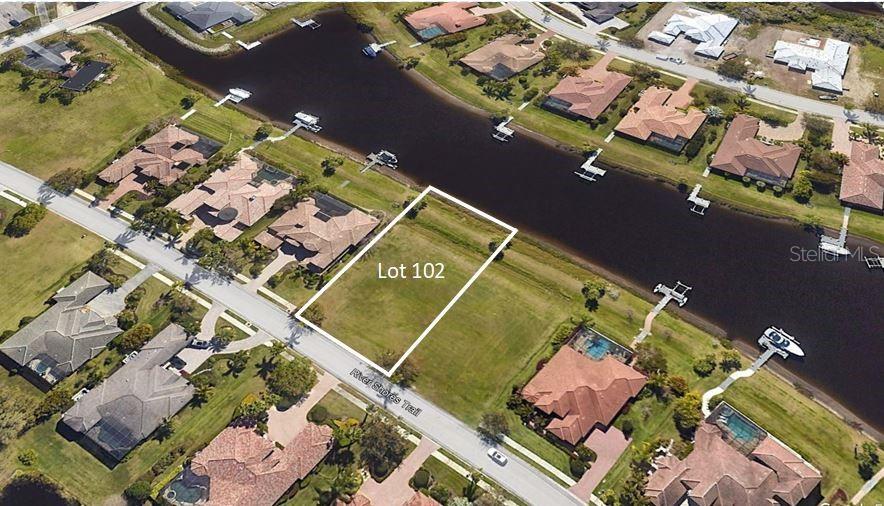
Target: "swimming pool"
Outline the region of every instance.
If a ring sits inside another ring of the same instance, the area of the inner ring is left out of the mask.
[[[626,362],[631,358],[632,352],[599,332],[592,329],[581,328],[575,334],[572,344],[573,347],[585,355],[595,360],[602,360],[605,356],[610,355],[619,360]]]
[[[418,31],[418,35],[424,40],[429,40],[438,36],[445,34],[445,30],[438,26],[434,26],[436,25]]]
[[[180,476],[176,479],[167,487],[164,497],[174,504],[183,505],[190,505],[195,504],[199,501],[204,498],[205,490],[203,487],[197,485],[191,486],[187,485]]]

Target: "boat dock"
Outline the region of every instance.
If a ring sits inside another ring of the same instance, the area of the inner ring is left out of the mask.
[[[884,270],[884,257],[866,257],[865,260],[869,269],[880,269]]]
[[[319,124],[320,118],[301,111],[300,111],[294,115],[293,122],[295,126],[291,132],[299,128],[304,128],[314,133],[318,132],[323,128]]]
[[[838,237],[834,238],[824,235],[820,236],[820,243],[819,247],[822,251],[837,255],[849,255],[850,251],[845,247],[851,209],[850,207],[844,207],[844,210],[842,224]]]
[[[292,17],[291,21],[298,26],[302,28],[308,28],[312,30],[318,29],[321,25],[321,24],[312,19],[309,19],[302,21]]]
[[[360,171],[362,174],[377,165],[381,165],[389,167],[395,170],[398,166],[398,160],[395,154],[385,150],[382,150],[377,153],[372,153],[367,156],[368,162]]]
[[[242,47],[247,50],[250,50],[261,45],[261,41],[257,41],[250,43],[246,43],[240,40],[237,40],[236,43]]]
[[[227,95],[213,105],[217,108],[226,102],[230,101],[234,103],[238,103],[250,97],[252,93],[244,89],[236,88],[232,88]]]
[[[708,199],[705,199],[698,196],[702,188],[702,184],[696,184],[687,199],[692,204],[691,211],[696,214],[703,216],[711,203]]]
[[[508,116],[505,120],[495,126],[494,132],[492,133],[492,137],[497,140],[501,142],[507,142],[513,138],[515,133],[513,129],[509,128],[507,125],[514,119],[512,116]]]
[[[580,170],[574,172],[574,174],[583,179],[590,182],[598,180],[595,178],[604,176],[607,170],[596,167],[592,165],[601,153],[603,149],[597,149],[590,154],[585,162],[581,165]]]
[[[385,47],[393,44],[397,42],[395,41],[391,41],[379,44],[377,43],[372,43],[362,48],[363,54],[371,58],[376,58],[381,51]]]
[[[660,283],[654,289],[654,293],[662,293],[663,296],[656,306],[651,310],[645,319],[643,327],[633,341],[633,347],[644,340],[651,332],[652,323],[655,318],[665,307],[670,301],[674,300],[678,303],[679,307],[683,307],[688,301],[687,293],[692,290],[692,287],[686,285],[677,280],[676,287],[669,287]]]

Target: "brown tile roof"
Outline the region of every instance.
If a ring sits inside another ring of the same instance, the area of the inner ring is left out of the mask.
[[[272,184],[266,181],[256,182],[255,178],[260,168],[257,161],[245,153],[240,153],[233,165],[216,171],[203,183],[189,192],[180,196],[170,203],[169,207],[178,211],[187,217],[204,205],[210,209],[209,214],[217,217],[220,210],[229,208],[236,211],[233,222],[245,226],[251,226],[267,213],[278,199],[284,196],[291,190],[292,186],[288,181],[282,181]],[[237,228],[229,226],[229,221],[222,220],[225,224],[216,228],[227,232],[218,235],[223,239],[231,240],[240,234]]]
[[[328,453],[332,439],[332,430],[327,426],[319,426],[311,423],[283,449],[277,448],[273,442],[255,433],[254,429],[245,427],[229,427],[223,431],[205,448],[194,456],[190,469],[195,476],[206,476],[209,480],[209,493],[208,504],[215,506],[271,506],[297,481],[307,476]]]
[[[425,495],[421,492],[417,491],[410,499],[403,504],[403,506],[441,506],[441,504],[432,498]]]
[[[173,125],[169,125],[134,149],[113,163],[98,174],[99,178],[108,183],[116,183],[135,171],[145,176],[157,179],[161,184],[170,185],[184,174],[188,166],[205,163],[206,159],[202,154],[189,147],[199,141],[199,137],[183,130]]]
[[[344,500],[338,499],[335,502],[335,506],[371,506],[371,502],[365,495],[358,494],[352,498],[349,503],[342,501]]]
[[[851,151],[848,164],[844,168],[840,192],[840,199],[845,202],[873,209],[884,210],[884,161],[879,156],[879,147],[854,140],[851,144]]]
[[[484,17],[474,15],[467,10],[478,5],[474,2],[449,2],[419,10],[405,16],[404,21],[416,32],[436,26],[450,34],[479,26],[487,22]]]
[[[581,71],[579,75],[566,77],[561,81],[550,91],[549,96],[558,100],[571,104],[568,110],[573,113],[591,119],[597,118],[623,90],[631,80],[629,76],[616,72],[608,71],[607,66],[615,55],[609,51],[601,60],[592,67]]]
[[[722,437],[721,429],[712,424],[705,422],[697,429],[693,451],[683,461],[672,455],[659,459],[657,470],[650,476],[646,489],[646,494],[655,506],[670,506],[682,504],[686,496],[692,503],[700,506],[727,505],[750,505],[781,504],[773,498],[778,498],[787,504],[794,506],[814,489],[820,480],[821,474],[768,435],[750,456],[758,460],[743,455],[727,443]]]
[[[648,379],[634,369],[610,356],[596,361],[568,346],[563,346],[553,357],[531,380],[522,390],[522,396],[545,413],[558,416],[545,427],[560,438],[572,444],[576,444],[593,429],[596,424],[608,425],[629,399],[637,395]]]
[[[327,196],[318,194],[313,197],[299,203],[295,208],[288,211],[271,225],[267,231],[256,237],[256,241],[269,248],[274,249],[284,241],[308,251],[308,256],[303,260],[321,270],[325,269],[349,248],[356,245],[372,231],[379,223],[377,219],[356,209],[348,208],[345,213],[339,206],[336,212],[330,212],[325,208],[325,201],[340,206],[344,205]]]
[[[689,80],[680,89],[675,92],[665,88],[653,87],[647,88],[639,99],[615,128],[617,132],[642,140],[647,140],[654,134],[671,140],[679,137],[691,139],[706,119],[706,114],[696,109],[691,109],[684,112],[680,110],[688,107],[691,103],[690,91],[697,81]]]
[[[481,73],[486,74],[496,79],[505,79],[526,69],[541,61],[546,56],[542,50],[542,42],[552,35],[548,32],[536,37],[533,41],[529,41],[520,35],[516,34],[507,34],[492,41],[462,58],[460,62]]]
[[[710,165],[713,168],[741,176],[745,176],[749,172],[761,173],[777,179],[790,179],[793,175],[801,153],[801,148],[796,145],[788,143],[781,146],[765,144],[755,138],[759,128],[760,120],[749,115],[737,114],[731,123]]]

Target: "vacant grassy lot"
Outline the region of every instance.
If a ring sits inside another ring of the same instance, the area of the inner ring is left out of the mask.
[[[46,308],[45,302],[58,290],[68,284],[69,276],[80,269],[85,261],[102,247],[103,241],[97,236],[51,213],[47,213],[46,217],[26,237],[12,238],[0,234],[0,280],[0,298],[3,302],[0,312],[0,331],[18,328],[19,321],[26,316],[36,316]],[[0,230],[5,227],[10,218],[20,207],[0,197],[0,211],[4,216],[0,223]]]
[[[429,195],[419,202],[428,206],[414,218],[407,217],[398,222],[364,257],[341,277],[314,303],[326,316],[319,326],[370,359],[375,359],[385,350],[390,350],[397,358],[403,354],[480,267],[490,254],[489,244],[506,236],[503,229],[452,204]],[[397,279],[382,279],[379,270],[389,277],[388,269],[405,269],[393,276],[405,275]]]
[[[259,347],[252,351],[247,369],[237,376],[229,374],[224,358],[216,360],[212,366],[219,379],[212,398],[201,407],[188,406],[172,419],[176,430],[170,438],[162,442],[152,439],[146,441],[130,453],[126,460],[111,471],[76,443],[68,441],[55,431],[57,417],[29,431],[0,454],[0,483],[6,482],[15,470],[26,469],[15,457],[19,452],[32,448],[37,454],[37,463],[29,468],[39,471],[49,476],[84,504],[100,504],[122,502],[120,495],[130,483],[149,475],[151,467],[162,458],[180,448],[185,451],[169,467],[182,464],[186,457],[204,446],[222,430],[231,420],[234,410],[246,395],[263,391],[265,387],[256,367],[270,353],[266,347]]]
[[[102,32],[92,32],[78,37],[87,47],[90,55],[114,65],[111,75],[117,78],[110,84],[100,84],[87,93],[78,94],[70,106],[61,106],[55,98],[39,104],[39,96],[45,89],[37,82],[27,91],[19,91],[20,75],[16,72],[0,73],[0,94],[3,104],[0,108],[0,158],[41,178],[45,178],[63,169],[70,167],[93,173],[101,169],[115,154],[119,146],[133,140],[146,124],[178,110],[178,103],[189,91],[178,83],[165,77],[162,72],[116,42]]]
[[[723,135],[723,125],[717,126],[718,134],[693,160],[623,138],[616,138],[609,143],[602,142],[625,112],[612,112],[608,122],[594,129],[584,122],[569,119],[545,110],[537,105],[557,81],[555,76],[539,79],[532,75],[531,69],[519,76],[528,76],[529,87],[538,89],[540,93],[531,106],[518,110],[527,89],[517,85],[510,99],[500,100],[486,96],[478,84],[476,75],[463,69],[456,60],[468,52],[482,45],[490,39],[493,26],[486,26],[468,31],[466,41],[443,51],[426,44],[413,48],[408,47],[414,38],[403,24],[394,20],[394,14],[406,8],[408,4],[386,3],[382,4],[357,4],[348,6],[348,11],[361,21],[374,27],[374,35],[380,40],[399,40],[388,49],[400,59],[419,58],[416,70],[462,101],[491,113],[512,115],[518,124],[575,148],[589,146],[605,148],[600,160],[607,164],[677,184],[681,181],[690,186],[702,182],[704,193],[714,201],[728,204],[761,215],[790,218],[802,222],[816,216],[824,226],[837,229],[840,225],[842,211],[836,195],[814,195],[809,205],[798,203],[787,194],[778,198],[772,191],[760,192],[753,187],[745,188],[739,181],[716,177],[703,178],[701,174],[706,166],[706,156],[715,150]],[[858,210],[851,217],[851,233],[884,242],[884,218]],[[778,116],[790,120],[794,115],[752,102],[747,111],[753,114]],[[878,54],[867,46],[863,50],[864,59],[871,63],[864,65],[864,73],[874,69],[875,62],[880,61]],[[709,90],[707,85],[699,85],[694,95],[702,97]],[[630,65],[616,61],[611,68],[624,71]],[[650,8],[650,3],[636,9],[636,16]],[[663,82],[671,87],[673,78],[663,75]],[[618,101],[609,111],[618,110],[622,104]],[[580,65],[596,61],[594,57]],[[721,106],[726,110],[733,107]]]

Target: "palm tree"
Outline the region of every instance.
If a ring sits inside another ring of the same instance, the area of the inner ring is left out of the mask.
[[[749,101],[748,97],[744,94],[738,94],[734,99],[734,101],[740,111],[744,111],[749,105]]]
[[[873,143],[878,136],[878,130],[877,126],[873,124],[868,122],[863,122],[860,126],[862,130],[862,135],[867,139],[869,143]]]
[[[328,504],[332,504],[336,499],[354,494],[358,491],[363,481],[361,473],[359,473],[353,465],[343,467],[339,467],[335,476],[331,482],[325,498]]]
[[[334,420],[334,426],[333,435],[336,445],[341,448],[347,448],[361,440],[362,432],[359,421],[354,418],[344,418],[346,419]]]
[[[479,481],[478,477],[473,474],[469,474],[469,483],[464,487],[463,492],[464,497],[471,502],[473,502],[477,500],[482,491],[479,486]]]

